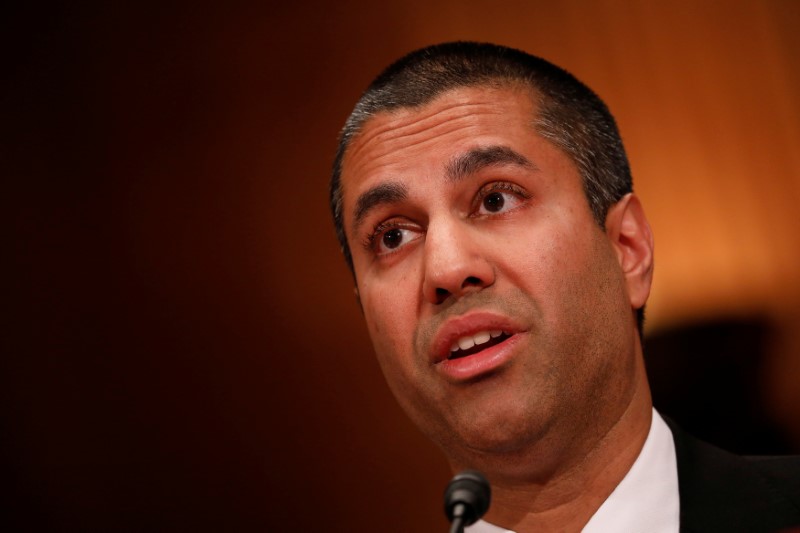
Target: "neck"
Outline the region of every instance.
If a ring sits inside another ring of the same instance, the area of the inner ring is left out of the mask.
[[[548,461],[542,461],[543,454],[541,448],[523,457],[516,458],[517,465],[531,465],[526,469],[514,469],[513,474],[506,472],[495,475],[488,471],[493,491],[491,508],[485,517],[487,521],[520,533],[558,531],[580,531],[626,475],[640,453],[649,432],[652,415],[652,406],[649,389],[642,364],[640,362],[638,386],[622,414],[607,427],[584,439],[580,454],[574,454],[572,461],[565,461],[563,454],[558,458],[558,466],[547,467]]]

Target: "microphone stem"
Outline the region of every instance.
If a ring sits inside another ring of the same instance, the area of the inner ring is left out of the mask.
[[[451,524],[450,533],[463,533],[464,531],[463,516],[455,516]]]

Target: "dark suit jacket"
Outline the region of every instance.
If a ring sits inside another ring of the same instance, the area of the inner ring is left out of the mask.
[[[677,459],[680,497],[681,533],[726,532],[754,532],[800,531],[800,457],[743,457],[735,455],[698,440],[685,433],[671,421],[667,420],[674,437]]]

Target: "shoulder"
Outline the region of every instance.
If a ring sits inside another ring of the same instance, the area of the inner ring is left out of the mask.
[[[775,531],[800,524],[800,457],[741,457],[694,438],[684,432],[673,422],[667,421],[673,434],[677,456],[682,531]]]
[[[773,457],[764,456],[760,457],[744,457],[743,459],[751,464],[753,468],[757,470],[763,475],[777,483],[790,489],[796,495],[800,494],[800,456],[777,456]]]

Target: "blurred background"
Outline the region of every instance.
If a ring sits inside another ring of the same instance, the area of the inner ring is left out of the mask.
[[[327,206],[327,180],[339,129],[359,95],[382,68],[409,50],[440,41],[462,39],[494,41],[541,55],[571,71],[601,94],[616,115],[628,149],[636,185],[656,234],[656,284],[648,307],[647,356],[657,406],[701,437],[744,454],[800,451],[800,131],[800,2],[785,0],[638,2],[603,0],[575,1],[345,0],[231,3],[210,8],[204,3],[71,3],[6,6],[0,16],[0,175],[3,181],[4,312],[0,361],[0,461],[4,490],[0,526],[3,531],[446,531],[440,496],[450,475],[441,454],[407,421],[384,386],[352,293],[352,282],[337,247]]]

